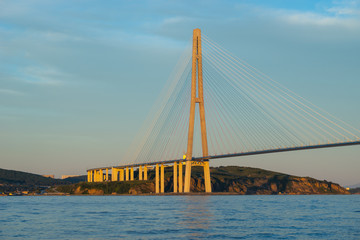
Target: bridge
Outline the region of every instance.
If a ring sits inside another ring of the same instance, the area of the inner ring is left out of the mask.
[[[155,193],[164,193],[165,167],[172,167],[173,192],[186,193],[190,192],[192,166],[203,166],[205,191],[211,193],[211,185],[209,161],[232,157],[266,154],[281,152],[347,146],[360,144],[360,131],[309,102],[288,89],[244,61],[236,57],[206,36],[202,36],[200,29],[194,29],[193,34],[192,48],[186,51],[178,63],[166,89],[161,95],[160,100],[155,106],[139,135],[121,165],[87,169],[88,182],[124,181],[133,181],[135,171],[139,180],[149,180],[149,170],[155,169]]]

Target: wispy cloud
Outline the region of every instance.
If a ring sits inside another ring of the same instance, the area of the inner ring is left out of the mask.
[[[54,68],[44,67],[37,67],[31,66],[33,67],[28,67],[24,68],[21,72],[20,77],[21,80],[31,84],[44,85],[55,86],[59,86],[64,84],[69,76],[69,75],[62,72]]]
[[[360,27],[360,22],[354,19],[343,18],[335,16],[328,16],[324,14],[322,14],[311,12],[290,12],[282,11],[282,15],[279,15],[281,19],[291,24],[306,25],[329,26],[341,26],[345,27],[354,28]]]
[[[360,16],[360,1],[358,0],[344,0],[342,1],[334,1],[332,6],[328,8],[327,7],[327,12],[334,14],[337,16]]]
[[[22,92],[10,89],[0,89],[0,94],[13,95],[24,95],[24,93]]]
[[[67,34],[62,32],[50,31],[43,31],[45,32],[41,32],[42,37],[47,40],[52,41],[60,41],[58,42],[65,41],[84,41],[85,39],[85,38],[71,34]]]
[[[309,26],[309,25],[326,27],[327,26],[334,26],[350,28],[360,28],[360,7],[359,0],[355,1],[334,1],[325,6],[323,5],[317,8],[306,10],[300,10],[288,8],[275,8],[267,7],[256,5],[243,5],[241,4],[237,5],[237,9],[241,9],[245,12],[251,12],[251,15],[271,19],[277,19],[281,21],[289,24]]]
[[[342,0],[340,1],[334,1],[327,6],[322,8],[318,11],[306,12],[296,12],[285,14],[285,17],[291,22],[295,24],[312,24],[320,26],[341,26],[349,28],[360,28],[360,7],[359,0]]]

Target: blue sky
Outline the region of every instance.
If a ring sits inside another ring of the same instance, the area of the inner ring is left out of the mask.
[[[308,100],[359,129],[360,125],[359,103],[360,99],[360,1],[167,1],[0,1],[0,167],[44,174],[84,174],[87,168],[116,165],[121,159],[173,69],[179,57],[191,38],[192,29],[199,27],[210,38]],[[343,185],[360,183],[358,174],[360,149],[356,147],[281,154],[224,161],[223,164],[252,166],[339,182]]]

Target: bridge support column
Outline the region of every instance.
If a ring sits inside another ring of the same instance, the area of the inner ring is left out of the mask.
[[[178,191],[178,186],[177,179],[178,181],[177,166],[177,162],[174,162],[173,169],[173,182],[174,190],[173,188],[174,193],[177,193]]]
[[[179,178],[179,193],[183,192],[183,169],[182,171],[183,167],[183,163],[181,161],[179,164],[179,174],[178,172]]]
[[[118,170],[116,168],[112,168],[112,172],[111,181],[118,181]]]
[[[131,167],[130,172],[130,180],[133,181],[134,179],[134,171],[133,167]]]
[[[91,181],[90,178],[91,171],[87,171],[87,182],[90,182]]]
[[[139,180],[143,180],[142,170],[142,166],[140,165],[138,170],[139,176]]]
[[[145,164],[144,169],[144,180],[148,180],[148,173],[147,170],[148,172],[147,167]]]
[[[156,164],[155,171],[155,193],[159,193],[159,164]]]
[[[185,171],[184,188],[184,192],[186,193],[190,192],[191,175],[191,164],[192,164],[190,160],[187,160],[186,162]]]
[[[98,171],[96,170],[94,170],[94,182],[98,182]]]
[[[129,169],[127,166],[125,172],[125,177],[126,181],[129,181]]]
[[[209,165],[209,161],[205,161],[203,162],[204,174],[205,188],[205,192],[212,192],[211,186],[210,171]]]
[[[99,181],[102,182],[103,182],[104,178],[103,170],[101,168],[99,171]]]
[[[124,169],[120,169],[119,172],[120,177],[120,181],[124,181]]]
[[[105,182],[106,181],[110,180],[109,179],[109,174],[108,170],[110,169],[106,168]]]
[[[161,183],[160,187],[161,193],[164,193],[164,166],[165,165],[161,164]]]

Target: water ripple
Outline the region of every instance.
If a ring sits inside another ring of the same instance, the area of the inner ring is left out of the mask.
[[[360,233],[360,216],[359,212],[360,196],[356,195],[348,196],[164,196],[108,196],[34,197],[0,198],[1,213],[0,218],[0,239],[117,239],[121,238],[130,239],[359,239]]]

